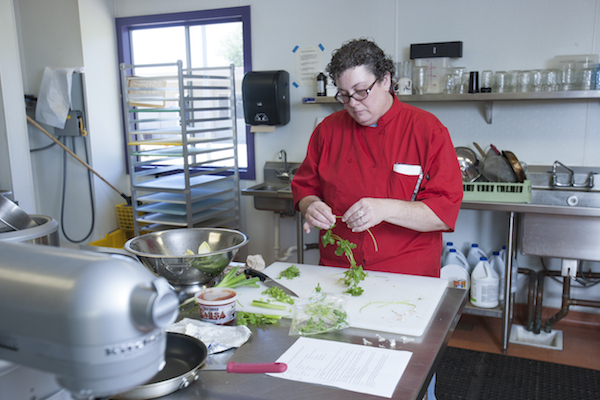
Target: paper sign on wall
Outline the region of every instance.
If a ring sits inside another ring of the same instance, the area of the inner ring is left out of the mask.
[[[314,86],[316,83],[315,78],[321,69],[322,61],[322,52],[320,48],[315,46],[316,47],[308,47],[300,48],[295,52],[296,56],[296,77],[298,85]]]

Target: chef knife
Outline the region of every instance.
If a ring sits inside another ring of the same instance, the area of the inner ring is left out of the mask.
[[[249,277],[258,277],[260,281],[264,283],[266,286],[273,287],[277,287],[281,289],[286,293],[291,296],[300,297],[291,290],[275,281],[265,274],[259,271],[252,269],[248,268],[243,271]]]
[[[219,364],[207,364],[201,369],[206,370],[224,370],[230,373],[284,373],[287,369],[287,364],[278,362],[264,363],[237,363],[232,361],[225,365]]]

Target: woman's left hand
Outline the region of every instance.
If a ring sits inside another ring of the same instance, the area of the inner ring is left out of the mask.
[[[362,232],[382,222],[383,220],[383,210],[386,208],[381,204],[380,204],[383,199],[369,198],[362,198],[351,206],[343,215],[342,219],[353,232]]]

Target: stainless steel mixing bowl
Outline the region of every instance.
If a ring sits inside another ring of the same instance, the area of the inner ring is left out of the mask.
[[[222,228],[191,228],[187,229],[177,229],[154,232],[135,237],[126,242],[124,246],[125,250],[137,256],[142,263],[154,273],[165,278],[175,287],[204,284],[216,277],[226,268],[240,248],[248,242],[248,237],[239,231]],[[197,254],[199,246],[206,241],[211,249],[210,253],[186,255],[187,249]]]
[[[472,182],[476,180],[480,175],[480,171],[478,169],[479,165],[479,161],[474,151],[467,147],[462,147],[458,146],[460,147],[455,147],[455,150],[462,174],[464,182]]]

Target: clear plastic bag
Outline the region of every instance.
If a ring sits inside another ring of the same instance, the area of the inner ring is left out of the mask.
[[[349,326],[349,321],[346,308],[349,295],[327,293],[315,291],[309,296],[296,301],[291,325],[289,334],[305,336],[344,329]]]

